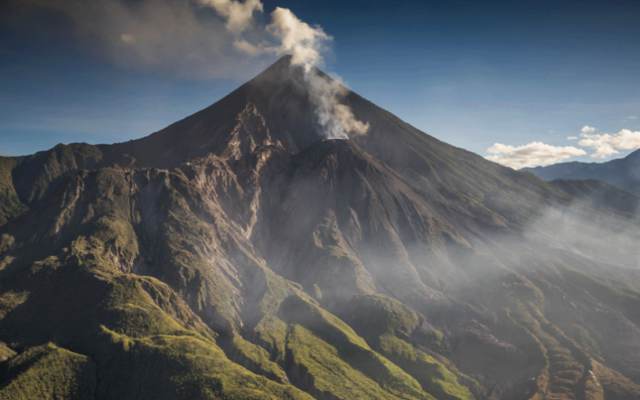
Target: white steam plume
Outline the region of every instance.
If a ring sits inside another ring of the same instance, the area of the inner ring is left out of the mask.
[[[312,103],[324,136],[328,139],[348,139],[350,134],[366,134],[370,125],[357,119],[350,108],[340,101],[349,93],[340,79],[336,77],[329,79],[318,72],[316,68],[323,63],[322,53],[332,39],[320,26],[313,27],[301,20],[289,9],[278,7],[271,13],[271,23],[266,27],[266,31],[276,39],[278,43],[270,45],[262,43],[253,44],[242,38],[237,39],[234,44],[237,49],[251,55],[255,55],[263,53],[272,53],[291,56],[291,65],[303,67],[304,77],[308,84],[310,97]]]
[[[348,139],[350,134],[363,135],[369,130],[369,124],[358,120],[354,115],[350,107],[339,101],[346,96],[347,90],[338,78],[329,79],[318,74],[316,70],[311,69],[305,73],[305,78],[309,84],[310,96],[320,125],[323,129],[324,136],[329,139]]]
[[[278,41],[274,45],[262,42],[255,44],[242,37],[242,33],[253,23],[253,13],[264,9],[260,0],[247,0],[243,2],[230,0],[200,0],[201,4],[211,7],[220,15],[227,19],[227,28],[237,36],[233,44],[236,49],[251,56],[267,53],[283,54],[291,55],[291,65],[303,67],[304,77],[308,84],[310,97],[323,133],[327,139],[348,139],[350,134],[366,134],[370,125],[357,119],[350,108],[341,102],[348,92],[339,78],[329,79],[319,74],[316,69],[323,61],[322,53],[326,48],[327,43],[333,39],[319,26],[313,27],[301,20],[288,8],[276,7],[271,14],[271,22],[264,30]]]
[[[339,78],[329,79],[319,74],[315,67],[322,63],[322,52],[331,37],[326,34],[320,26],[312,27],[295,16],[290,10],[278,7],[272,12],[272,22],[266,29],[281,41],[276,51],[281,54],[291,54],[291,64],[301,66],[304,70],[304,75],[309,87],[310,96],[320,125],[326,138],[331,139],[348,139],[349,134],[364,134],[368,131],[369,125],[357,119],[350,108],[340,102],[347,95],[347,90]]]
[[[291,64],[304,66],[306,73],[313,67],[321,63],[322,59],[321,53],[326,43],[332,39],[328,36],[320,26],[312,27],[295,16],[289,9],[277,7],[271,14],[272,22],[267,26],[267,30],[280,40],[278,52],[282,54],[292,54]]]

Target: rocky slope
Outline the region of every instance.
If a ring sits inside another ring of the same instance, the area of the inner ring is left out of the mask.
[[[344,140],[323,140],[300,72],[284,59],[212,106],[143,139],[112,145],[62,145],[28,157],[0,159],[0,361],[0,399],[64,398],[77,399],[484,399],[631,399],[640,397],[640,279],[633,245],[605,258],[593,236],[560,235],[558,223],[589,234],[588,228],[614,225],[624,238],[635,238],[639,226],[633,208],[638,198],[621,196],[611,203],[584,186],[548,184],[530,175],[507,169],[430,137],[350,91],[346,101],[358,118],[370,124],[369,133]]]

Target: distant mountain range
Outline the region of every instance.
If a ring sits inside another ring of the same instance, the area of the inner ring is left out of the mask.
[[[640,195],[640,150],[636,150],[624,158],[617,159],[602,163],[595,163],[573,162],[560,163],[544,167],[529,168],[524,170],[530,172],[543,179],[548,180],[562,179],[581,180],[588,179],[599,180],[610,184],[635,194]]]
[[[429,136],[350,91],[343,100],[359,120],[369,123],[369,132],[342,140],[327,140],[319,126],[303,72],[285,57],[217,103],[145,138],[112,145],[69,144],[24,157],[0,158],[0,399],[446,399],[590,399],[640,399],[640,272],[636,250],[640,223],[635,213],[639,197],[599,182],[544,181],[531,174],[509,169]]]

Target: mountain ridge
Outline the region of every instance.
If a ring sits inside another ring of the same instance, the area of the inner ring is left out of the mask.
[[[592,163],[574,162],[560,163],[544,167],[528,168],[524,169],[545,180],[564,179],[596,179],[610,184],[637,195],[640,194],[640,150],[637,150],[622,158],[600,163]]]

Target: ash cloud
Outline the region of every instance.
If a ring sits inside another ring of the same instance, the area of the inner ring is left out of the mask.
[[[346,139],[350,135],[367,133],[368,124],[357,119],[350,108],[342,102],[348,91],[338,78],[336,83],[318,72],[317,67],[323,66],[323,55],[328,49],[332,39],[320,26],[313,26],[301,20],[288,8],[276,7],[269,16],[265,16],[263,3],[259,0],[108,0],[86,1],[51,0],[11,0],[23,16],[34,10],[46,10],[65,16],[69,21],[76,38],[88,48],[119,66],[146,71],[157,71],[191,79],[233,78],[240,79],[265,66],[276,55],[291,55],[291,63],[303,69],[322,134],[329,139]]]
[[[37,17],[44,11],[47,15],[65,18],[74,40],[86,50],[120,67],[134,70],[157,72],[188,79],[208,79],[227,78],[238,79],[255,72],[256,67],[266,66],[268,60],[264,57],[258,60],[249,58],[234,48],[233,43],[239,29],[250,32],[252,22],[247,15],[256,11],[254,2],[245,2],[243,7],[232,6],[232,1],[207,1],[216,4],[215,8],[210,4],[185,0],[144,0],[140,1],[116,0],[78,1],[58,0],[11,0],[16,10],[16,18],[27,20],[32,17]]]

